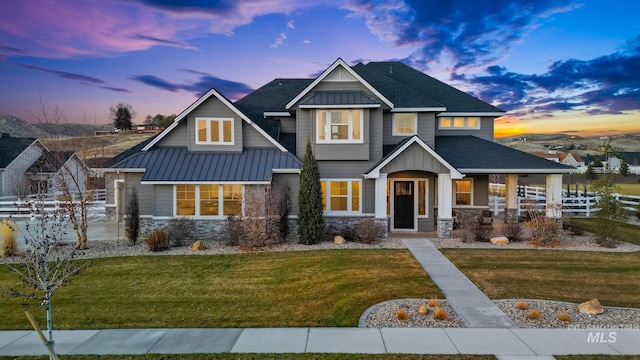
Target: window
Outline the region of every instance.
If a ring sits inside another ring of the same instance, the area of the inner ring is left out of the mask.
[[[417,113],[393,113],[392,134],[394,136],[398,136],[413,135],[417,133]]]
[[[472,188],[472,180],[455,180],[455,205],[473,205],[472,201],[473,197]]]
[[[243,209],[243,184],[182,184],[174,186],[175,192],[175,216],[213,216],[218,217],[232,215],[236,215],[241,216]]]
[[[360,212],[361,202],[361,184],[359,180],[321,180],[321,187],[323,195],[323,210],[326,212]]]
[[[363,111],[358,109],[350,110],[318,110],[317,115],[316,139],[318,143],[363,143]]]
[[[234,120],[230,118],[196,118],[196,144],[207,144],[230,145],[234,145]]]
[[[427,189],[426,180],[418,180],[418,216],[427,216],[427,204],[426,191]]]
[[[480,129],[480,117],[439,117],[439,129]]]

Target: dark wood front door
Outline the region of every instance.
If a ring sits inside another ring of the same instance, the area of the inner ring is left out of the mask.
[[[414,181],[394,181],[394,229],[414,229]]]

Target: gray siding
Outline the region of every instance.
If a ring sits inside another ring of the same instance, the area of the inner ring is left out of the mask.
[[[489,175],[480,175],[478,176],[473,176],[473,183],[474,189],[473,193],[474,201],[473,206],[488,206],[488,201],[489,193],[488,195],[489,181]]]
[[[290,215],[298,215],[298,194],[299,190],[300,178],[299,174],[273,174],[272,183],[275,189],[281,186],[288,186],[290,191],[290,204],[291,206]]]
[[[296,128],[296,119],[293,117],[283,117],[285,118],[280,118],[280,132],[289,133],[295,133],[297,129]]]
[[[443,173],[448,172],[448,169],[432,156],[428,153],[419,145],[414,143],[389,163],[381,169],[381,172],[386,173],[392,173],[400,171],[413,170],[426,171],[434,173]]]
[[[187,124],[188,128],[187,132],[189,140],[189,151],[231,151],[240,152],[243,148],[242,119],[234,112],[219,100],[219,99],[211,97],[195,109],[187,116]],[[196,128],[195,117],[209,117],[234,118],[234,145],[196,145],[195,140]]]
[[[494,117],[481,117],[481,124],[480,129],[476,129],[446,130],[441,130],[437,128],[439,126],[435,124],[436,133],[434,134],[437,136],[457,136],[470,135],[490,141],[494,140]]]
[[[433,218],[418,218],[418,231],[421,232],[430,232],[435,231],[435,227]],[[430,211],[434,211],[432,207]]]
[[[304,154],[306,147],[307,141],[315,141],[311,137],[311,110],[307,109],[298,109],[296,112],[297,122],[296,120],[297,125],[296,136],[297,140],[296,149],[296,155],[297,153],[301,159]]]
[[[153,189],[153,185],[147,185],[141,184],[141,180],[143,173],[122,172],[118,173],[109,173],[105,174],[106,199],[106,204],[114,205],[118,205],[118,215],[121,220],[125,212],[134,186],[138,193],[138,202],[140,215],[152,215],[154,206],[153,199],[154,194]],[[116,204],[115,191],[116,186],[120,187],[119,198]],[[124,181],[124,183],[117,183],[116,180]]]
[[[362,180],[362,212],[364,213],[375,214],[375,180]]]
[[[418,113],[417,130],[417,134],[428,146],[435,147],[435,113]],[[399,143],[404,139],[411,136],[392,136],[393,117],[393,113],[385,113],[383,123],[383,145],[394,145]]]
[[[182,122],[168,134],[157,143],[156,146],[167,147],[184,147],[188,145],[189,137],[187,133],[188,127],[186,121],[182,119]]]
[[[167,216],[173,216],[173,185],[154,185],[154,194],[153,198],[154,204],[154,208],[153,215],[166,217]]]
[[[242,129],[243,142],[244,146],[249,147],[262,147],[275,148],[276,146],[269,140],[251,125],[243,121],[242,122]]]
[[[366,109],[363,110],[363,144],[316,144],[315,141],[317,135],[315,126],[311,127],[311,140],[314,147],[314,154],[317,160],[369,160],[370,135],[369,118],[369,111]],[[310,113],[311,123],[315,125],[317,112],[313,109]]]

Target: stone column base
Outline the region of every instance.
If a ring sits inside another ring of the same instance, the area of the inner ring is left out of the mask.
[[[437,223],[437,236],[440,238],[450,238],[452,237],[453,227],[453,219],[448,219],[438,218]]]

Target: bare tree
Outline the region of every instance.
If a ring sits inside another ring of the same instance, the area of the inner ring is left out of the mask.
[[[71,276],[77,274],[89,265],[88,261],[81,262],[75,261],[75,248],[61,243],[65,236],[66,219],[65,212],[61,209],[51,211],[45,208],[42,198],[29,203],[29,210],[36,219],[35,223],[29,224],[23,232],[27,248],[13,256],[2,260],[9,271],[17,275],[22,282],[23,286],[19,288],[0,288],[0,294],[4,297],[22,297],[26,299],[36,299],[46,309],[48,340],[47,347],[53,348],[53,342],[52,297],[56,289],[67,284]]]
[[[87,155],[91,150],[90,139],[76,139],[73,143],[73,151],[63,147],[63,140],[52,136],[44,141],[46,148],[42,156],[34,166],[32,176],[36,175],[46,179],[49,190],[56,194],[75,232],[77,249],[84,249],[88,248],[87,236],[89,209],[94,202],[94,192],[88,189],[87,183],[91,171],[84,163],[78,152]],[[51,111],[41,99],[39,110],[34,119],[38,122],[47,124],[60,125],[68,122],[67,116],[56,108]]]

